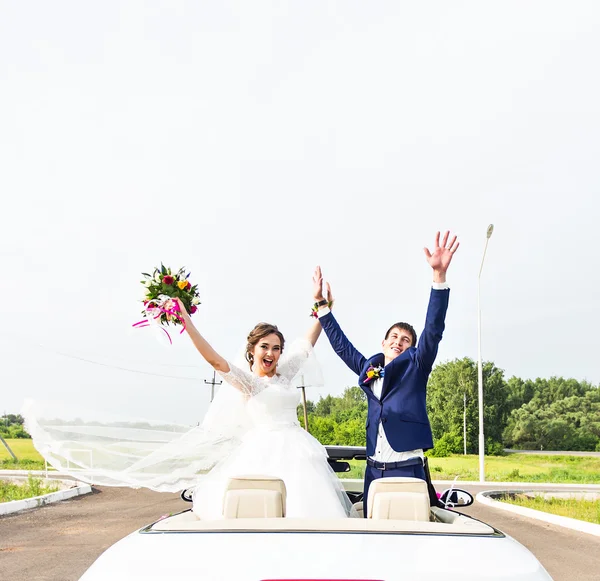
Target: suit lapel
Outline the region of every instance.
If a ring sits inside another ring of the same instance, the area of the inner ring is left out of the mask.
[[[382,388],[381,401],[385,398],[392,386],[392,377],[402,377],[403,373],[411,359],[411,353],[414,348],[411,347],[405,351],[385,366],[385,370]]]
[[[379,401],[373,393],[372,388],[372,384],[373,380],[365,382],[367,378],[366,373],[370,366],[375,366],[373,367],[382,366],[383,368],[384,358],[382,352],[373,356],[367,360],[359,377],[359,384],[369,399],[370,398]],[[384,387],[385,385],[385,375],[384,377]]]

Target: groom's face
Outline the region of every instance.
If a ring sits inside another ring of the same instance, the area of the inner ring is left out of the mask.
[[[386,338],[382,342],[383,351],[386,364],[397,357],[412,345],[412,336],[408,331],[394,326],[389,332]]]

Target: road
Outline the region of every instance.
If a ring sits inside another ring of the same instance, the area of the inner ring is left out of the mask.
[[[0,581],[76,581],[101,553],[120,538],[165,514],[184,510],[191,505],[182,501],[177,494],[156,493],[145,489],[135,490],[123,488],[94,487],[93,493],[20,513],[0,517]]]
[[[462,509],[461,512],[483,521],[511,536],[529,549],[544,566],[555,581],[598,581],[600,577],[600,538],[589,534],[582,533],[540,521],[529,519],[510,512],[500,510],[475,502],[472,506]],[[492,484],[459,486],[474,495],[482,491],[507,488]],[[551,491],[553,486],[545,485],[544,490]],[[563,492],[569,488],[554,488]]]
[[[600,452],[590,451],[555,451],[533,450],[525,450],[505,449],[504,452],[511,454],[518,454],[541,455],[582,456],[600,457]]]
[[[0,579],[14,581],[75,581],[106,548],[127,534],[165,514],[190,508],[190,504],[182,501],[178,495],[157,493],[146,490],[98,487],[91,494],[28,511],[0,518]],[[530,549],[547,569],[556,581],[597,581],[600,569],[600,540],[595,537],[490,508],[477,503],[463,511],[494,526],[515,538]],[[480,486],[465,487],[473,493],[479,492]]]

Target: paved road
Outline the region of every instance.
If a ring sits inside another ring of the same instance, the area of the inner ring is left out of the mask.
[[[106,548],[127,534],[165,514],[189,508],[177,495],[155,493],[150,491],[97,487],[92,494],[18,514],[0,517],[0,579],[14,581],[75,581]],[[490,524],[510,535],[526,546],[536,555],[556,581],[598,581],[600,568],[600,539],[595,537],[490,508],[477,503],[465,512]],[[472,486],[466,488],[475,493],[482,487]]]
[[[600,452],[590,451],[555,451],[533,450],[523,450],[505,449],[504,451],[510,454],[519,454],[542,455],[555,455],[578,456],[583,456],[600,457]]]
[[[544,522],[526,518],[510,512],[500,510],[475,502],[475,504],[460,511],[480,520],[484,521],[514,538],[529,549],[545,567],[555,581],[598,581],[600,577],[600,538],[595,536],[571,530]],[[485,490],[500,489],[507,488],[492,484],[459,486],[474,495]],[[544,489],[549,491],[553,488],[548,486]],[[563,492],[565,488],[555,488]]]
[[[101,553],[120,538],[165,514],[186,509],[191,505],[184,502],[175,494],[162,494],[143,489],[137,490],[121,488],[97,487],[93,493],[28,511],[0,517],[0,581],[76,581]]]

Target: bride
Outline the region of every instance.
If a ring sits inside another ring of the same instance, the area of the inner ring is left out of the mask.
[[[182,303],[178,301],[187,332],[201,355],[237,393],[242,402],[242,415],[246,412],[249,428],[241,438],[241,443],[213,467],[210,473],[200,478],[194,490],[194,512],[201,518],[219,518],[221,511],[221,503],[229,477],[247,474],[262,474],[281,478],[285,482],[287,495],[286,512],[288,517],[327,518],[348,516],[353,509],[341,483],[327,462],[327,453],[321,444],[299,425],[296,413],[299,396],[291,382],[308,358],[321,332],[319,320],[315,319],[304,339],[296,340],[283,357],[285,338],[275,325],[260,323],[248,334],[245,357],[249,369],[238,368],[218,354],[194,326]],[[222,410],[218,412],[214,409],[209,412],[204,426],[210,428],[207,422],[217,423],[216,416],[222,416],[223,421],[227,420],[227,407],[221,403]],[[315,273],[314,283],[321,285],[321,279]],[[233,404],[228,412],[233,415],[237,413]]]
[[[321,332],[321,325],[316,317],[305,337],[287,347],[283,335],[275,325],[260,323],[248,334],[244,364],[235,365],[218,354],[195,327],[183,304],[177,299],[179,310],[188,334],[201,355],[225,381],[211,404],[201,425],[190,429],[182,426],[151,425],[146,422],[124,422],[117,418],[109,422],[88,415],[85,422],[76,414],[77,420],[64,421],[64,409],[53,415],[50,409],[28,399],[23,410],[26,426],[39,452],[55,468],[97,485],[143,487],[159,491],[176,492],[193,485],[193,511],[202,519],[222,518],[222,503],[229,477],[257,474],[282,478],[286,487],[286,516],[304,518],[335,518],[355,515],[341,482],[327,462],[327,452],[320,443],[299,425],[296,411],[300,395],[291,382],[307,361]],[[317,270],[313,279],[315,285],[323,285]]]

